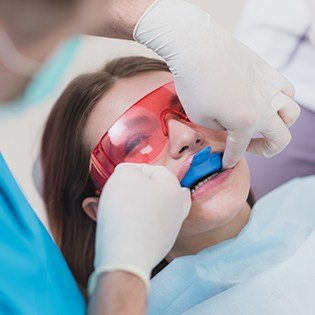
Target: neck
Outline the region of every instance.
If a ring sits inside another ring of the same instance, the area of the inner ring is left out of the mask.
[[[180,240],[178,240],[173,248],[167,256],[166,259],[169,262],[178,257],[187,255],[191,255],[195,254],[204,249],[219,243],[228,239],[236,237],[248,222],[251,212],[251,208],[247,202],[242,209],[231,221],[226,224],[209,231],[202,233],[185,237]]]

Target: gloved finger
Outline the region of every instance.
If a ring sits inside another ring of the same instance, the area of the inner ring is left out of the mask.
[[[235,166],[237,163],[242,157],[247,148],[251,138],[254,135],[252,134],[245,130],[245,131],[237,130],[239,131],[228,131],[228,134],[226,142],[226,146],[223,157],[223,169],[231,168]]]
[[[179,182],[176,176],[171,172],[164,166],[156,165],[150,165],[142,163],[121,163],[115,167],[115,173],[127,170],[134,171],[135,171],[150,179],[161,179],[161,178],[174,181],[177,183]]]
[[[120,163],[120,164],[116,166],[115,171],[114,173],[121,172],[125,172],[126,176],[130,176],[130,172],[138,172],[133,174],[139,174],[145,177],[146,178],[153,180],[167,182],[171,182],[176,185],[180,186],[180,183],[178,179],[174,173],[173,173],[164,166],[156,165],[150,165],[142,163]]]
[[[115,172],[116,172],[126,169],[131,169],[140,170],[141,172],[142,164],[136,163],[122,163],[118,164],[115,168]]]
[[[279,72],[278,73],[282,79],[282,85],[281,83],[282,88],[281,90],[283,94],[287,95],[289,98],[293,99],[295,95],[295,89],[292,83],[284,76]],[[279,81],[280,83],[280,80]]]
[[[129,180],[133,178],[133,176],[137,176],[137,178],[150,178],[152,173],[154,172],[156,166],[153,166],[141,163],[132,163],[126,162],[128,163],[121,163],[116,166],[114,172],[111,176],[110,178],[111,178],[115,175],[114,174],[118,174],[121,176],[128,176]]]
[[[292,99],[288,96],[284,94],[280,92],[275,95],[274,96],[271,101],[271,105],[274,107],[285,124],[289,127],[296,121],[300,114],[300,108],[298,104]]]
[[[183,213],[182,211],[183,216],[183,220],[187,217],[190,211],[192,202],[191,198],[191,194],[190,189],[186,188],[181,188],[182,193],[183,197]]]
[[[179,185],[179,181],[175,174],[173,173],[164,166],[156,165],[141,164],[141,170],[144,175],[153,180],[171,182],[177,185]]]
[[[295,93],[295,89],[293,85],[285,76],[275,69],[269,67],[265,70],[270,73],[269,74],[269,78],[271,79],[270,83],[274,88],[274,95],[279,94],[277,93],[282,93],[286,95],[291,98],[294,98]]]
[[[226,130],[226,129],[218,120],[214,119],[209,119],[205,117],[206,118],[199,117],[197,121],[196,119],[196,124],[206,128],[208,129],[217,130]],[[193,120],[192,121],[193,123]]]
[[[261,155],[267,157],[271,157],[279,153],[288,145],[291,140],[291,135],[289,130],[280,117],[276,113],[272,119],[268,129],[262,132],[263,138],[252,139],[248,147],[247,151],[251,153]]]

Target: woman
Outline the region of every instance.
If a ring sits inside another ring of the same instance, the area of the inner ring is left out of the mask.
[[[94,159],[101,150],[105,150],[99,162],[111,155],[112,149],[115,153],[106,165],[115,164],[115,157],[123,155],[128,157],[123,160],[134,162],[134,149],[138,147],[148,155],[148,145],[156,146],[151,138],[138,134],[139,126],[143,124],[143,119],[134,120],[141,117],[130,113],[138,104],[167,89],[171,89],[172,76],[163,62],[142,57],[130,57],[115,60],[107,64],[103,70],[78,77],[65,90],[55,105],[48,120],[42,141],[42,161],[44,176],[43,192],[52,231],[79,284],[85,289],[88,277],[93,269],[95,222],[99,192],[111,171],[110,167],[96,172],[97,164]],[[224,286],[220,283],[220,289],[207,293],[206,286],[196,295],[192,289],[192,299],[177,294],[185,291],[186,281],[193,273],[194,268],[184,271],[180,265],[181,259],[190,259],[209,249],[215,249],[222,245],[225,250],[230,250],[224,246],[229,239],[234,240],[247,233],[240,233],[249,220],[251,213],[251,204],[247,201],[250,187],[247,163],[243,158],[235,167],[205,180],[199,178],[199,185],[191,185],[192,197],[192,208],[182,227],[174,246],[166,258],[167,263],[175,260],[154,279],[151,301],[151,309],[158,309],[157,313],[167,314],[166,305],[173,304],[168,314],[180,313],[175,301],[179,302],[182,312],[205,298],[224,290]],[[223,152],[225,147],[226,132],[205,129],[188,121],[176,96],[172,95],[169,115],[165,115],[161,123],[167,136],[166,142],[148,163],[165,166],[182,180],[192,160],[201,150],[210,146],[213,152]],[[123,148],[112,140],[106,150],[106,140],[110,132],[112,137],[117,133],[124,142]],[[162,277],[167,274],[169,269],[173,271],[175,282],[171,279],[166,280]],[[162,279],[168,289],[159,290]],[[156,102],[156,106],[164,106],[162,97],[160,102]],[[153,128],[151,123],[140,129]],[[121,120],[127,118],[127,123],[121,125]],[[184,268],[193,266],[190,261]],[[168,293],[163,298],[163,290]],[[121,137],[121,128],[125,132]],[[173,265],[180,267],[174,270]],[[158,127],[155,132],[161,132]],[[173,288],[172,294],[168,290]]]
[[[125,110],[144,95],[172,80],[172,76],[165,64],[159,60],[138,57],[116,59],[107,64],[104,69],[95,73],[83,75],[74,80],[62,94],[53,109],[48,120],[43,137],[41,154],[44,176],[43,193],[53,234],[76,277],[79,283],[85,286],[87,279],[93,268],[95,223],[95,212],[97,201],[94,187],[89,178],[89,166],[91,152],[104,133]],[[220,192],[211,197],[212,207],[203,202],[195,201],[191,214],[187,219],[173,251],[168,255],[168,260],[183,254],[195,253],[206,246],[216,243],[227,237],[234,237],[247,221],[251,208],[246,204],[249,188],[249,177],[246,161],[242,160],[233,171],[235,174],[225,191]],[[163,151],[162,156],[153,163],[164,165],[177,174],[183,163],[200,149],[210,145],[213,151],[224,151],[226,133],[221,131],[210,131],[200,127],[196,130],[186,123],[171,119],[168,123],[170,141],[169,152]],[[208,233],[209,229],[215,231],[200,241],[198,236],[195,241],[192,236],[198,233]],[[191,149],[191,140],[196,142]],[[229,223],[228,231],[225,223]],[[221,208],[226,209],[223,213]]]

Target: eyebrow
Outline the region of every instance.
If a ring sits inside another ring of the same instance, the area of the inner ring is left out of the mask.
[[[151,120],[146,116],[139,116],[135,117],[125,122],[125,125],[128,127],[132,127],[130,126],[137,125],[146,123]]]
[[[146,116],[137,116],[125,122],[125,125],[128,127],[132,127],[130,126],[142,124],[149,122],[151,120]],[[177,95],[173,95],[170,101],[170,105],[171,107],[175,107],[179,103],[181,104],[179,99]]]

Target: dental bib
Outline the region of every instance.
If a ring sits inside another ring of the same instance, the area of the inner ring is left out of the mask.
[[[314,209],[315,199],[315,176],[297,178],[281,186],[260,199],[253,208],[249,221],[237,237],[225,241],[205,249],[194,255],[184,256],[176,258],[151,280],[151,289],[148,306],[148,315],[206,315],[210,314],[229,315],[249,315],[282,314],[291,315],[302,314],[313,315],[315,307],[314,293],[315,289],[315,250],[315,213]]]
[[[211,148],[212,147],[208,146],[195,154],[191,163],[190,167],[183,178],[180,183],[182,187],[192,188],[190,187],[199,180],[217,172],[222,170],[222,153],[216,152],[211,154]]]

